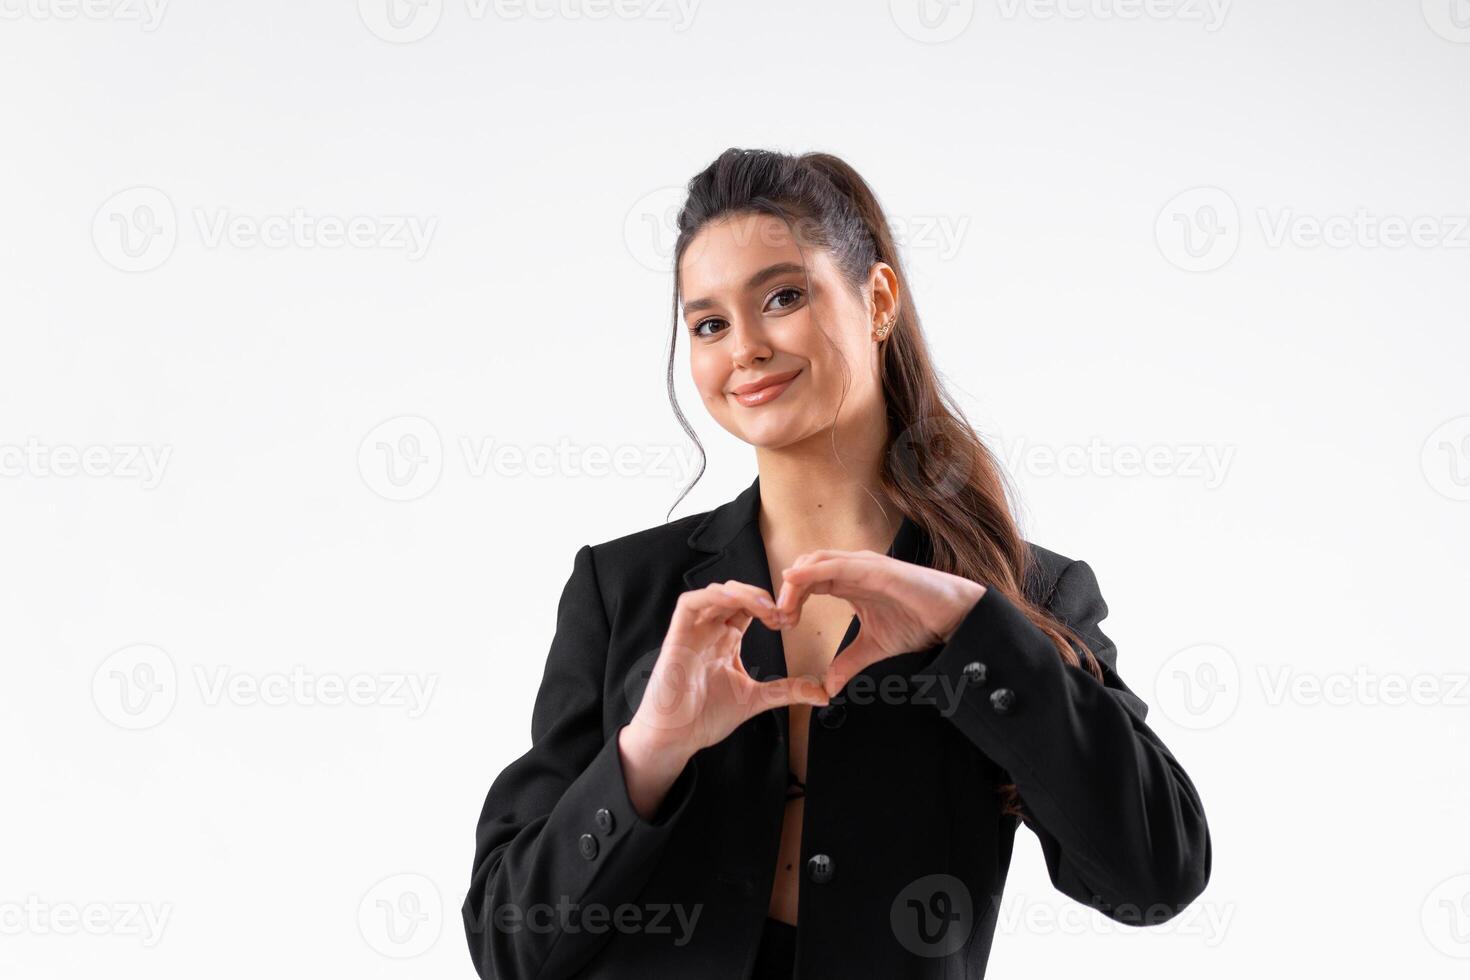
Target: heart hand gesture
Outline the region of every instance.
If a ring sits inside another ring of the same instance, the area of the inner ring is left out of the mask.
[[[810,594],[831,594],[850,602],[860,622],[860,632],[830,665],[823,681],[828,696],[838,693],[850,679],[874,663],[907,652],[922,650],[947,641],[986,591],[986,587],[966,578],[869,551],[843,551],[824,549],[802,554],[785,571],[777,605],[778,621],[783,628],[799,622],[802,605]]]
[[[667,634],[632,723],[648,743],[686,757],[707,746],[720,742],[742,723],[762,711],[791,704],[824,705],[829,701],[819,678],[800,676],[758,682],[749,675],[740,658],[741,641],[750,623],[758,616],[770,629],[779,629],[776,605],[767,590],[731,580],[680,594]]]

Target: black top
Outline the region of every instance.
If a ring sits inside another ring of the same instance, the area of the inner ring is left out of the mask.
[[[754,971],[750,980],[793,980],[795,967],[796,927],[767,915],[765,922],[761,942],[757,952]],[[805,785],[789,768],[786,801],[804,798]]]
[[[765,921],[761,943],[756,955],[755,968],[750,980],[794,980],[797,927],[768,916]]]

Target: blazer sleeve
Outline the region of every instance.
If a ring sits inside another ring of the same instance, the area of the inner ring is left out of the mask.
[[[1116,670],[1116,646],[1097,626],[1108,611],[1091,567],[1074,560],[1061,574],[1045,606],[1082,637],[1101,662],[1103,682],[1084,669],[1063,662],[1052,640],[997,590],[989,588],[920,675],[932,675],[940,690],[957,692],[948,719],[1014,780],[1042,849],[1051,880],[1058,890],[1118,921],[1134,925],[1154,924],[1172,918],[1204,890],[1211,871],[1211,841],[1200,797],[1184,769],[1145,721],[1147,705],[1123,683]]]
[[[629,798],[618,745],[618,730],[605,740],[603,695],[610,629],[598,584],[592,547],[584,545],[577,553],[558,605],[556,628],[532,712],[530,749],[504,769],[491,784],[477,826],[471,883],[461,911],[476,972],[487,980],[551,980],[572,975],[608,941],[610,911],[637,897],[693,794],[698,769],[692,760],[681,773],[652,820],[641,819]]]

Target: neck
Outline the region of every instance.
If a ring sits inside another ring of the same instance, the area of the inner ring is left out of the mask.
[[[862,426],[858,434],[838,435],[835,441],[831,429],[796,445],[774,449],[757,448],[760,489],[760,529],[765,540],[791,552],[825,548],[885,552],[902,522],[901,512],[880,487],[879,474],[886,441],[885,421],[881,417]]]

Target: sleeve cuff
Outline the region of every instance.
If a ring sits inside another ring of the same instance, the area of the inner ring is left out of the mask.
[[[1066,671],[1085,672],[1062,661],[1051,639],[997,589],[988,588],[949,638],[914,676],[931,679],[931,689],[946,692],[939,709],[996,763],[1011,773],[1047,771],[1051,753],[1047,751],[1048,733],[1076,708],[1067,701],[1076,689]],[[1030,758],[1021,751],[1039,738],[1040,758]],[[1106,697],[1101,685],[1085,684],[1080,689]]]
[[[552,835],[546,844],[567,849],[584,871],[584,885],[589,888],[598,880],[621,882],[641,880],[651,868],[675,826],[688,810],[697,782],[697,762],[692,758],[671,786],[654,817],[649,821],[640,816],[629,798],[619,744],[619,730],[615,730],[591,765],[569,786],[559,808],[557,826],[546,828]]]

